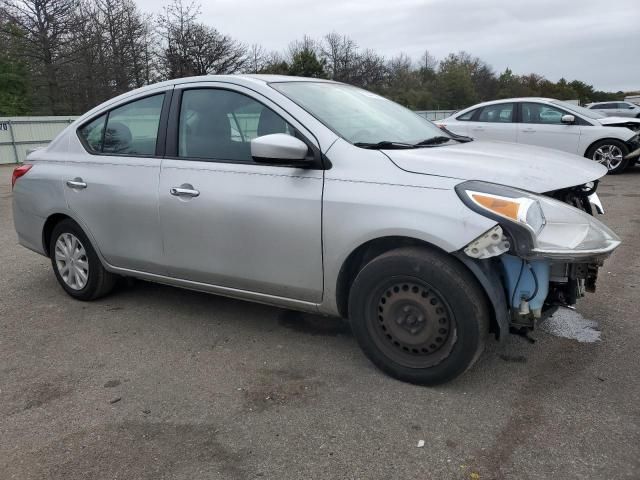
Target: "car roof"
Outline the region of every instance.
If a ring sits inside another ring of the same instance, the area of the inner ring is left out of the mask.
[[[495,100],[488,101],[476,104],[469,108],[475,108],[488,105],[501,103],[522,102],[531,101],[546,102],[550,102],[558,99],[543,97],[513,97],[515,98],[510,98]]]
[[[229,75],[206,75],[185,77],[156,83],[145,86],[126,93],[141,92],[148,89],[154,89],[158,87],[173,85],[179,85],[191,83],[212,82],[227,82],[242,85],[246,85],[252,83],[257,83],[264,84],[278,82],[310,82],[339,83],[329,80],[317,78],[267,74],[233,74]]]
[[[282,75],[260,74],[233,74],[231,75],[206,75],[186,77],[158,82],[135,89],[114,97],[98,105],[81,116],[73,123],[81,123],[101,111],[125,100],[134,99],[147,93],[157,92],[166,87],[189,84],[211,82],[229,83],[250,88],[252,87],[256,88],[263,87],[269,83],[288,82],[318,82],[339,84],[339,82],[323,79]]]

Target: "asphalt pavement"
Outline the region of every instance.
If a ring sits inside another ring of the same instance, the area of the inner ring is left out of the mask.
[[[601,332],[584,342],[539,331],[534,332],[535,344],[512,335],[503,343],[492,342],[474,368],[448,385],[430,389],[402,383],[380,373],[361,353],[347,325],[340,321],[138,281],[122,284],[112,295],[89,304],[72,300],[57,284],[48,259],[18,246],[11,213],[10,167],[0,167],[0,479],[396,479],[640,479],[640,306],[640,168],[604,179],[598,191],[608,213],[601,217],[625,242],[599,272],[598,290],[579,303],[578,312]]]

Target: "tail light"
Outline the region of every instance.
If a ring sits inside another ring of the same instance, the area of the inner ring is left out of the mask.
[[[12,188],[13,189],[17,180],[21,177],[25,175],[32,167],[32,165],[30,164],[22,164],[24,165],[17,166],[14,170],[12,176],[11,184]]]

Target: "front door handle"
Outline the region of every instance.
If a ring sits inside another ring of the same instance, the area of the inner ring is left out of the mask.
[[[83,189],[87,188],[87,184],[80,178],[76,178],[73,180],[67,180],[66,183],[67,186],[74,189]]]
[[[172,187],[170,190],[170,194],[174,196],[185,197],[198,197],[201,193],[197,190],[189,188],[177,187]]]
[[[524,133],[534,133],[537,131],[534,129],[528,128],[530,129],[525,129],[521,130],[523,134]]]

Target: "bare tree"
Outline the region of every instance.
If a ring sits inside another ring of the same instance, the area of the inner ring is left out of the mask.
[[[188,52],[189,56],[189,62],[192,66],[194,75],[217,74],[226,74],[235,73],[242,70],[248,63],[247,50],[245,46],[235,41],[227,35],[223,35],[213,28],[202,24],[194,24],[192,27],[192,43]]]
[[[355,74],[359,64],[358,48],[357,44],[347,36],[338,34],[335,32],[325,35],[320,46],[321,54],[326,61],[326,65],[330,78],[339,81],[350,82]]]
[[[197,19],[200,13],[200,6],[195,3],[184,4],[182,0],[173,0],[173,3],[166,7],[163,13],[158,19],[158,27],[163,43],[160,55],[160,59],[168,78],[177,78],[192,75],[235,73],[244,69],[248,63],[247,48],[227,35],[223,35],[214,28],[198,22]]]
[[[382,85],[387,75],[387,69],[384,57],[369,49],[367,49],[357,55],[357,67],[355,73],[352,77],[351,82],[356,85],[366,88],[376,88]]]
[[[14,25],[20,33],[20,39],[24,44],[23,54],[28,59],[32,72],[34,87],[39,90],[43,89],[45,94],[35,95],[46,100],[40,107],[43,113],[62,114],[65,109],[64,102],[61,95],[60,70],[73,56],[75,52],[69,48],[72,33],[76,27],[76,18],[73,14],[76,4],[75,0],[2,0],[2,8],[9,19],[9,23]],[[15,36],[15,30],[7,32]]]
[[[266,67],[268,60],[268,56],[265,50],[261,45],[257,44],[252,44],[247,53],[248,58],[247,67],[248,72],[253,73],[259,73]]]
[[[288,60],[291,61],[295,56],[300,54],[303,52],[307,52],[315,54],[318,58],[320,55],[320,50],[317,41],[310,37],[305,35],[302,40],[296,40],[290,43],[288,47]]]
[[[194,70],[190,54],[192,47],[195,23],[200,11],[200,5],[194,2],[186,4],[181,0],[174,0],[171,4],[164,7],[163,12],[157,19],[157,27],[158,33],[163,43],[159,53],[159,60],[166,77],[170,79],[192,75]]]

